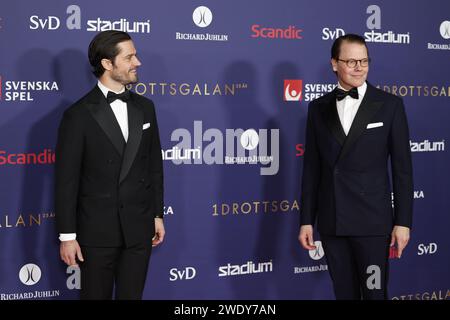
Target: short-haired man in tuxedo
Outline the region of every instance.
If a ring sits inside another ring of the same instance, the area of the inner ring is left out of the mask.
[[[160,141],[154,105],[152,101],[127,90],[126,85],[137,82],[137,69],[141,64],[132,40],[127,33],[118,31],[105,31],[96,35],[90,43],[88,54],[93,73],[99,80],[93,89],[65,111],[59,127],[56,155],[56,180],[55,193],[57,229],[59,233],[61,259],[68,265],[79,265],[81,272],[81,299],[111,299],[114,291],[116,299],[142,299],[152,247],[159,245],[164,239],[165,231],[163,221],[163,171]]]
[[[310,103],[307,121],[304,165],[303,169],[299,241],[304,248],[310,250],[316,249],[313,237],[313,226],[316,222],[332,279],[336,299],[387,299],[389,247],[395,245],[400,258],[409,239],[412,220],[413,184],[408,124],[402,99],[374,87],[366,81],[369,69],[370,58],[364,38],[354,34],[347,34],[334,41],[331,52],[331,65],[338,78],[338,84],[336,89]],[[392,206],[391,191],[394,195],[394,207]],[[389,163],[391,170],[391,179],[388,170]]]

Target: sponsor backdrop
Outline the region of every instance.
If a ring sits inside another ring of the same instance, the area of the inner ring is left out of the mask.
[[[297,240],[300,190],[308,102],[335,88],[336,79],[330,68],[330,48],[335,38],[349,32],[363,34],[367,41],[372,59],[369,76],[371,84],[404,98],[410,127],[414,169],[414,226],[410,243],[402,259],[390,259],[390,299],[449,299],[450,292],[448,226],[449,221],[450,158],[445,146],[449,138],[450,94],[450,2],[446,1],[315,1],[156,1],[16,1],[1,1],[0,16],[0,299],[77,299],[79,294],[79,270],[65,266],[60,259],[54,220],[53,189],[56,132],[63,110],[90,90],[97,81],[90,73],[87,57],[87,45],[97,32],[113,28],[130,32],[134,40],[142,66],[139,71],[139,81],[130,89],[155,101],[161,134],[165,174],[165,222],[168,236],[152,255],[144,299],[333,299],[332,288],[318,234],[318,249],[310,252],[300,248]]]

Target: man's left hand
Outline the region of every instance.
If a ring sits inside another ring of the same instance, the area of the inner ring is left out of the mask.
[[[396,245],[398,254],[398,258],[400,258],[404,249],[408,243],[410,236],[410,230],[408,227],[400,226],[394,226],[391,236],[391,241],[390,246]]]
[[[152,240],[152,247],[156,247],[157,246],[161,243],[163,242],[165,234],[165,230],[164,226],[163,219],[159,218],[155,218],[155,235]]]

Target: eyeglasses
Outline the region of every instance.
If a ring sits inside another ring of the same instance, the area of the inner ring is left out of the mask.
[[[359,62],[361,67],[367,67],[369,64],[371,60],[370,58],[366,58],[358,60],[352,59],[345,60],[339,59],[337,59],[337,61],[341,61],[346,63],[347,67],[351,68],[355,68],[356,67],[358,62]]]

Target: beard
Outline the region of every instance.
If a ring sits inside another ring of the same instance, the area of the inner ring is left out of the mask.
[[[138,82],[138,77],[137,73],[132,73],[129,71],[125,73],[125,72],[112,71],[111,78],[115,81],[120,83],[124,85],[124,86]]]

